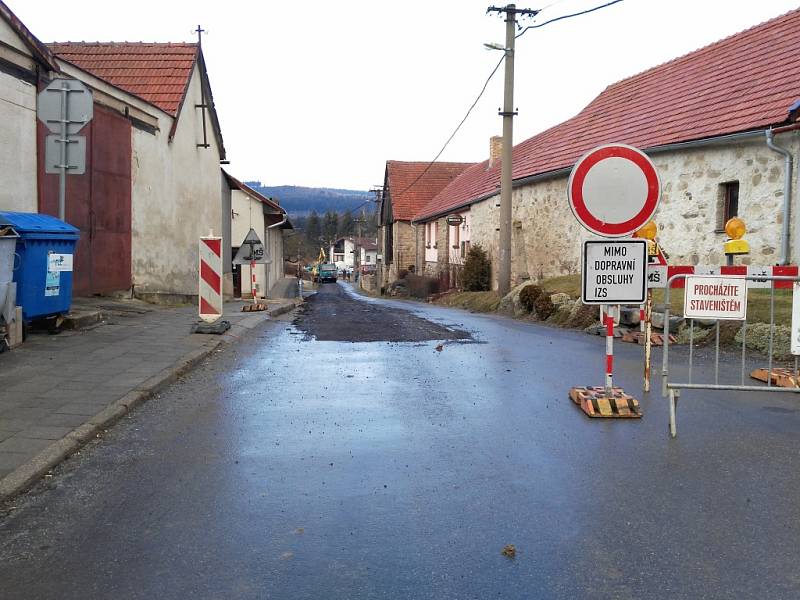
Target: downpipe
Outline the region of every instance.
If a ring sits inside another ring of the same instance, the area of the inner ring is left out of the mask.
[[[783,218],[781,244],[780,264],[785,265],[789,264],[789,248],[791,205],[793,168],[793,158],[791,153],[786,149],[775,144],[774,141],[774,130],[771,128],[765,131],[766,143],[771,150],[784,156],[784,193]]]

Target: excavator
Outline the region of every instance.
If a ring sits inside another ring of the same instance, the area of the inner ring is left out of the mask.
[[[311,273],[312,282],[317,284],[319,277],[320,265],[325,264],[327,256],[325,252],[324,248],[321,247],[318,257],[312,268]]]

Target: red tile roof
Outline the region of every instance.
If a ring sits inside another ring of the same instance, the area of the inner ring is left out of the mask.
[[[605,143],[620,142],[647,149],[672,143],[690,141],[787,123],[789,107],[800,97],[800,10],[795,10],[738,34],[609,86],[576,116],[515,146],[513,176],[514,180],[568,168],[590,149]],[[493,193],[499,185],[499,167],[486,171],[487,161],[467,170],[414,215],[416,221],[437,216]]]
[[[409,220],[438,193],[461,173],[473,163],[440,162],[432,165],[428,162],[406,162],[389,160],[386,164],[386,179],[385,184],[391,203],[393,220]]]
[[[116,86],[149,102],[174,117],[178,115],[198,54],[198,45],[194,43],[67,42],[46,44],[58,57]]]

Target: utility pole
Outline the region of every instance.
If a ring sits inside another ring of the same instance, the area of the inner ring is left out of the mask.
[[[501,179],[501,197],[500,210],[498,290],[502,297],[510,291],[511,271],[512,206],[512,174],[513,118],[517,113],[513,108],[515,39],[517,19],[517,15],[534,16],[540,11],[529,9],[517,9],[514,3],[503,7],[490,6],[486,12],[505,13],[506,18],[505,65],[504,98],[503,109],[499,113],[503,118],[503,137]]]

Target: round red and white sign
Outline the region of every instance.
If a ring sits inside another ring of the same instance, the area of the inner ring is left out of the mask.
[[[569,178],[567,191],[570,207],[577,220],[588,230],[603,237],[622,237],[632,234],[652,219],[660,199],[661,185],[655,166],[645,154],[636,148],[622,144],[608,144],[594,149],[582,157],[573,168]]]

